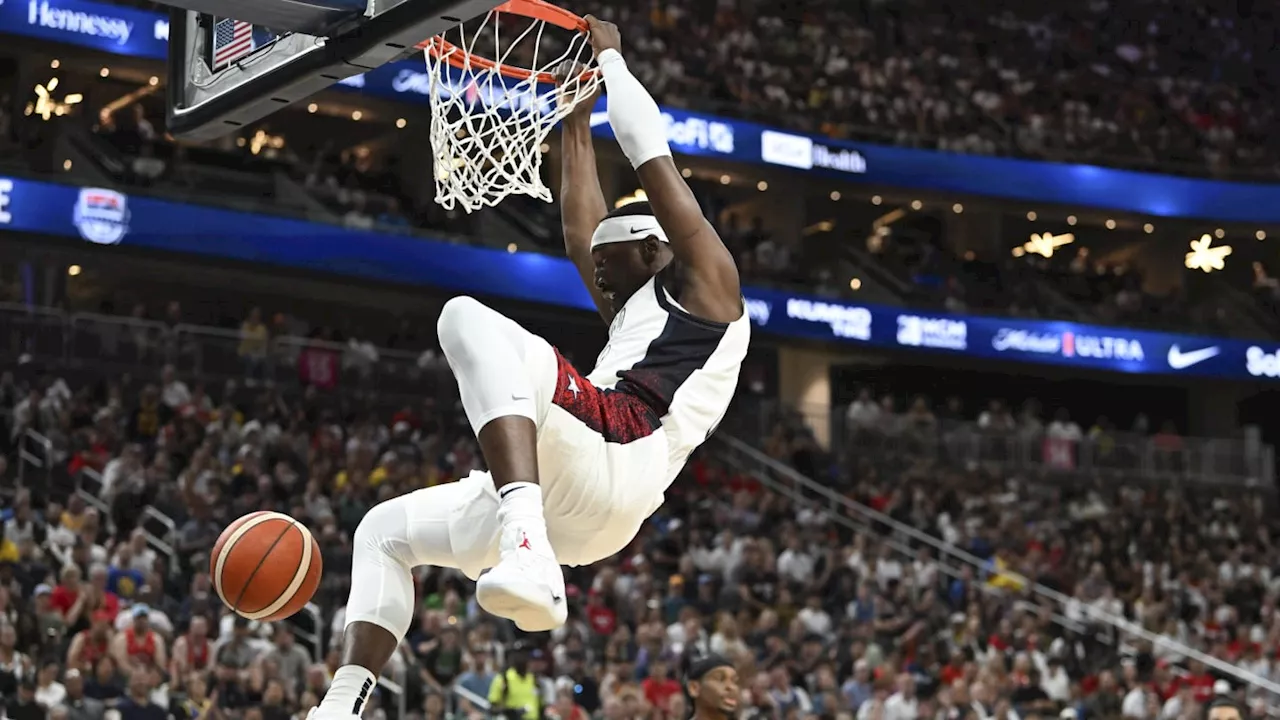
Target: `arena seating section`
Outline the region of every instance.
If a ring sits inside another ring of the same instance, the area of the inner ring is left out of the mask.
[[[945,2],[805,2],[803,11],[769,2],[656,3],[623,0],[583,5],[623,25],[630,61],[663,103],[842,137],[933,149],[1012,155],[1149,169],[1165,173],[1274,179],[1276,142],[1266,131],[1275,116],[1266,88],[1276,87],[1275,70],[1252,59],[1270,47],[1270,6],[1250,3],[1248,23],[1213,3],[1133,0],[1120,20],[1105,5],[995,3],[982,14],[956,17]],[[726,205],[721,187],[694,187],[754,283],[810,288],[829,296],[848,295],[848,274],[890,275],[907,303],[991,313],[1110,322],[1211,334],[1280,334],[1269,267],[1261,269],[1256,313],[1243,313],[1222,296],[1235,294],[1215,278],[1192,294],[1147,295],[1133,267],[1105,267],[1071,253],[1048,260],[957,257],[935,236],[921,242],[900,234],[848,266],[826,234],[808,242],[752,230],[752,217],[726,222],[715,210]],[[252,142],[199,148],[169,146],[163,138],[161,106],[123,108],[91,138],[74,137],[100,167],[123,182],[208,202],[253,205],[269,197],[272,211],[397,232],[494,234],[474,219],[414,201],[401,185],[394,163],[328,145],[252,148]],[[516,199],[496,211],[519,233],[520,247],[561,253],[555,209]],[[862,245],[867,231],[851,227],[839,229],[847,245]],[[768,265],[779,242],[788,248],[788,267]],[[1206,33],[1220,52],[1205,56]],[[42,138],[23,137],[28,149]]]
[[[652,675],[664,666],[677,672],[689,654],[714,649],[742,660],[755,712],[770,717],[904,712],[918,702],[921,713],[1017,709],[1023,716],[1068,707],[1092,717],[1116,717],[1123,708],[1161,708],[1171,718],[1222,691],[1247,692],[1239,667],[1271,679],[1278,643],[1268,493],[1204,483],[1246,479],[1255,469],[1205,462],[1206,442],[1164,431],[1140,438],[1099,426],[1086,433],[1066,420],[1047,425],[1030,411],[1015,419],[996,404],[977,415],[920,400],[903,413],[866,396],[837,423],[846,451],[823,452],[801,414],[746,393],[715,439],[676,482],[667,504],[633,546],[613,561],[570,571],[572,618],[565,630],[533,639],[551,717],[583,710],[610,718],[680,717],[686,700]],[[2,473],[6,512],[0,609],[15,631],[0,631],[0,693],[34,681],[36,699],[83,691],[110,704],[131,692],[191,718],[192,678],[183,665],[129,673],[102,658],[75,680],[60,679],[85,656],[68,653],[76,635],[110,613],[117,636],[145,606],[160,640],[179,663],[202,660],[178,646],[196,616],[222,632],[209,657],[221,708],[232,717],[280,717],[305,711],[335,666],[353,528],[371,504],[418,486],[452,481],[480,462],[447,370],[425,340],[398,341],[396,349],[263,332],[252,317],[238,331],[107,316],[67,317],[52,311],[4,315],[3,324],[24,364],[0,378],[2,420],[13,451]],[[482,715],[492,672],[503,664],[514,630],[479,613],[460,574],[426,569],[418,577],[423,612],[384,681],[376,718]],[[246,511],[275,508],[308,521],[322,543],[327,575],[313,608],[280,633],[254,625],[235,629],[208,588],[207,550],[224,523]],[[116,600],[69,607],[78,582]],[[60,572],[67,560],[84,568],[84,581]],[[1175,644],[1153,643],[1164,632]]]

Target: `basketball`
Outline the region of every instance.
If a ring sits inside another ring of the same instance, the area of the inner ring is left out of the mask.
[[[217,540],[210,557],[210,571],[215,589],[225,605],[244,618],[261,621],[278,621],[294,615],[308,603],[317,589],[322,573],[322,559],[318,544],[304,524],[284,514],[268,511],[260,511],[243,516],[229,525]]]

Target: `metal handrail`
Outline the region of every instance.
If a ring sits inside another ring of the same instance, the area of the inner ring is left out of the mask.
[[[405,690],[408,678],[408,663],[402,663],[398,681],[388,678],[384,675],[379,676],[377,682],[379,687],[396,696],[397,704],[398,718],[406,718],[407,706],[407,694]]]
[[[869,525],[855,522],[850,516],[840,513],[834,498],[842,496],[820,492],[828,501],[832,520],[843,525],[855,533],[873,539],[879,544],[888,546],[910,561],[915,559],[915,551],[895,538],[882,536]],[[723,460],[741,472],[747,473],[763,485],[797,503],[816,506],[816,501],[756,469],[746,467],[733,456],[721,456]],[[1082,634],[1087,629],[1070,617],[1057,612],[1051,612],[1050,619],[1056,624],[1068,630]],[[938,570],[951,578],[963,578],[963,572],[958,566],[948,563],[944,556],[936,558]],[[981,582],[977,587],[984,593],[997,595],[1001,592]],[[1105,644],[1114,644],[1111,637],[1100,633],[1096,638]],[[1002,575],[1013,576],[1017,574],[1000,571]],[[815,487],[824,490],[828,489],[815,483]],[[978,571],[986,573],[985,566]]]
[[[985,429],[971,421],[938,421],[931,425],[911,426],[908,413],[882,414],[873,426],[865,427],[847,417],[849,405],[804,407],[792,407],[814,428],[829,428],[830,438],[845,441],[832,446],[843,459],[855,451],[858,458],[876,457],[879,452],[891,458],[897,448],[913,462],[920,452],[936,453],[936,459],[973,460],[1021,470],[1033,469],[1059,475],[1114,473],[1128,482],[1194,483],[1209,485],[1230,485],[1275,494],[1275,446],[1236,438],[1177,436],[1177,447],[1161,447],[1160,437],[1131,432],[1109,430],[1096,437],[1086,434],[1078,440],[1056,440],[1044,429],[1031,433],[1022,428],[1004,432]],[[774,413],[763,412],[753,415],[740,413],[740,418],[757,419],[762,423],[742,430],[767,437]],[[903,424],[898,431],[890,433],[888,419]],[[1049,442],[1059,443],[1051,449]]]
[[[290,627],[296,639],[311,649],[312,662],[318,662],[323,658],[324,654],[321,644],[321,637],[323,630],[323,619],[319,608],[314,602],[308,602],[300,612],[304,613],[311,619],[314,632],[308,632],[291,623]]]
[[[29,465],[44,471],[47,487],[52,478],[54,444],[48,437],[30,428],[25,428],[19,443],[19,453],[18,482],[25,486],[26,467]],[[26,450],[26,440],[33,442],[42,448],[44,457],[39,457]]]
[[[478,695],[455,683],[450,688],[452,693],[462,699],[466,700],[471,703],[479,709],[488,712],[491,708],[491,703],[485,698]]]
[[[1012,578],[1034,593],[1068,608],[1079,610],[1084,615],[1181,655],[1192,659],[1243,682],[1280,696],[1280,685],[1245,669],[1227,663],[1161,634],[1152,633],[1122,617],[1116,616],[1066,595],[1009,570],[1000,570],[1001,574]],[[837,493],[779,462],[741,441],[722,432],[714,436],[718,442],[752,459],[771,470],[851,511],[955,558],[962,560],[985,572],[988,565],[986,561],[962,549],[939,540],[913,527],[901,523],[886,515]]]

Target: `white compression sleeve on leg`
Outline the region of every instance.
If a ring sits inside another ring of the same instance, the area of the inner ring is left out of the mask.
[[[620,53],[611,48],[601,53],[598,59],[599,68],[602,73],[607,92],[608,117],[619,145],[635,169],[654,158],[672,155],[666,136],[666,128],[660,109],[650,94],[630,71]]]
[[[539,422],[534,385],[525,366],[525,347],[521,338],[512,336],[520,330],[495,312],[472,298],[459,296],[447,302],[441,312],[437,326],[439,342],[458,382],[462,404],[475,434],[491,421],[504,416],[522,416]]]

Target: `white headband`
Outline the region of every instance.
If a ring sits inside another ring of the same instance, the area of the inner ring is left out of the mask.
[[[626,215],[622,216],[608,217],[601,221],[593,234],[591,245],[592,250],[602,245],[622,242],[637,241],[650,237],[654,237],[662,242],[670,242],[654,215]]]

